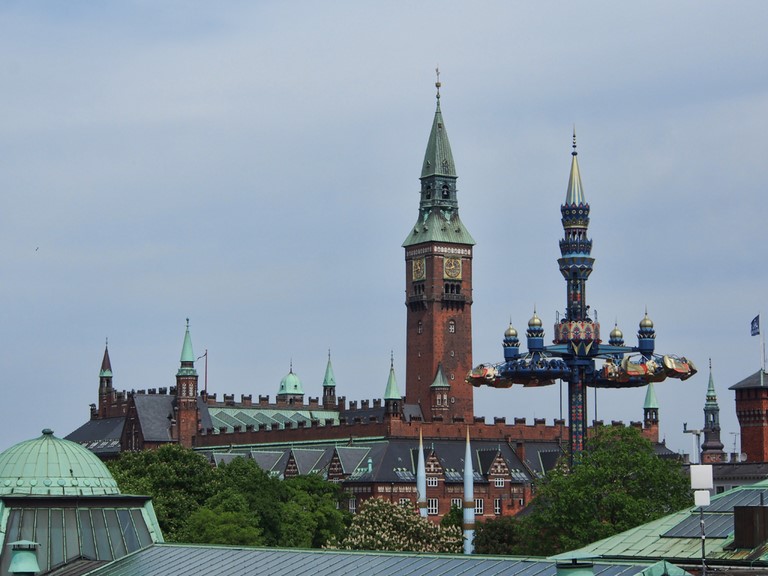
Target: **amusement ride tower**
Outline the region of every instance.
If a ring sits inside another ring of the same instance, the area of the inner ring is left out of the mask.
[[[601,341],[599,323],[591,318],[586,298],[586,283],[593,269],[594,259],[591,255],[592,240],[587,237],[590,207],[585,198],[580,176],[574,132],[571,170],[565,202],[561,207],[564,236],[560,241],[559,268],[567,284],[565,314],[555,322],[553,345],[544,346],[544,326],[536,311],[528,323],[527,338],[527,352],[521,352],[517,331],[510,325],[504,336],[504,362],[497,364],[482,364],[471,371],[466,380],[474,386],[486,385],[505,389],[517,383],[526,387],[549,385],[560,379],[568,383],[569,446],[571,462],[583,450],[587,426],[586,387],[607,388],[639,387],[671,377],[685,380],[696,372],[693,363],[682,357],[655,354],[654,347],[656,334],[651,320],[646,313],[639,326],[637,347],[625,346],[622,332],[615,326],[606,345]]]

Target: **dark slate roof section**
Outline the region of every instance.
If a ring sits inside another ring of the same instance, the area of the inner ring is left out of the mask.
[[[385,416],[385,407],[383,406],[364,408],[360,408],[353,410],[347,410],[340,412],[340,416],[346,417],[348,422],[352,422],[354,418],[360,418],[364,422],[371,421],[372,416],[378,422],[383,421]]]
[[[89,421],[64,438],[82,445],[96,454],[101,455],[118,454],[120,451],[120,441],[125,420],[123,416],[118,417],[94,420]]]
[[[261,469],[267,472],[276,472],[283,475],[284,469],[280,469],[278,465],[281,460],[287,460],[285,451],[274,451],[270,452],[264,451],[251,451],[250,456]]]
[[[761,370],[760,370],[729,387],[730,390],[760,388],[764,388],[768,387],[768,373],[763,372],[763,376],[761,379]]]
[[[169,442],[173,441],[170,431],[170,421],[169,416],[173,416],[173,406],[175,397],[168,395],[146,394],[135,394],[133,397],[144,440],[151,442]]]
[[[492,465],[500,451],[499,449],[482,449],[477,451],[477,455],[480,468],[480,472],[485,475],[489,473]]]
[[[324,458],[326,450],[322,449],[293,449],[292,453],[300,475],[306,475],[318,471],[323,468],[321,462]],[[325,459],[326,464],[330,458]]]
[[[403,417],[406,422],[409,422],[415,419],[419,421],[423,421],[423,415],[420,404],[403,404]]]
[[[363,465],[370,452],[370,448],[366,447],[350,447],[342,446],[335,449],[335,450],[339,457],[343,473],[346,474],[350,474]]]
[[[713,478],[719,482],[736,481],[745,481],[756,482],[768,478],[768,463],[753,463],[742,462],[738,463],[713,464]]]
[[[203,430],[207,430],[213,427],[213,423],[212,420],[208,405],[202,398],[198,396],[197,401],[198,414],[200,421],[200,425]]]
[[[557,572],[554,561],[524,559],[512,557],[475,556],[329,550],[309,550],[265,548],[242,548],[215,546],[200,546],[176,544],[157,544],[91,572],[91,576],[122,576],[140,574],[151,574],[155,576],[250,576],[254,574],[269,574],[273,576],[292,576],[296,574],[312,574],[316,576],[337,576],[341,574],[396,576],[411,574],[442,576],[461,574],[467,576],[519,576],[524,575],[555,576]],[[650,564],[629,563],[622,565],[596,563],[594,569],[595,576],[639,576]],[[666,564],[667,573],[677,576],[687,573],[674,566]],[[646,572],[648,574],[662,574],[660,569]]]

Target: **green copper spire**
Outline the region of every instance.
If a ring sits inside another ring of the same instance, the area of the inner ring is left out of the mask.
[[[575,129],[574,127],[573,136],[573,143],[572,162],[566,198],[565,205],[578,205],[586,203],[583,189],[581,181],[576,148],[576,138]]]
[[[437,94],[437,103],[435,115],[427,146],[420,178],[421,185],[418,221],[404,242],[403,247],[429,242],[443,242],[457,244],[474,245],[475,241],[459,219],[456,183],[457,179],[455,166],[440,106],[440,84],[438,71]]]
[[[710,358],[709,365],[709,377],[707,394],[706,395],[705,410],[708,408],[719,408],[717,400],[714,382],[712,373],[711,360]]]
[[[111,363],[108,351],[108,340],[105,346],[105,350],[101,367],[99,377],[112,377]]]
[[[450,385],[444,375],[441,361],[438,365],[434,381],[433,382],[430,387],[433,388],[450,388]]]
[[[438,80],[435,85],[437,89],[436,100],[436,111],[424,159],[421,178],[432,176],[441,176],[456,177],[456,173],[455,166],[450,145],[442,116],[440,105],[440,93],[439,70],[438,73]]]
[[[176,375],[196,375],[197,373],[194,367],[195,358],[192,346],[189,328],[189,320],[187,317],[186,322],[186,328],[183,346],[181,354],[181,365]]]
[[[659,410],[659,405],[656,397],[653,382],[648,382],[647,390],[644,405],[644,410]]]
[[[328,359],[324,378],[323,383],[323,388],[330,387],[335,387],[336,385],[335,379],[331,362],[330,349],[328,355]]]
[[[393,363],[393,357],[392,355],[390,370],[387,384],[384,397],[384,400],[401,400],[402,396],[401,395],[396,381],[394,368]]]

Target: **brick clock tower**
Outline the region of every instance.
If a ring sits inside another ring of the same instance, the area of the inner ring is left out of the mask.
[[[473,239],[459,218],[455,167],[440,108],[440,83],[437,79],[437,105],[420,178],[421,184],[418,220],[404,242],[406,267],[407,342],[406,377],[406,403],[419,404],[425,421],[473,421],[473,388],[464,381],[472,366],[472,339],[471,324]]]

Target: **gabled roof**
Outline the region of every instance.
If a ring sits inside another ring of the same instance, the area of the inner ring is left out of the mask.
[[[120,443],[125,419],[124,415],[119,417],[90,420],[64,438],[77,443],[98,455],[117,455],[120,451]]]
[[[174,396],[162,394],[135,394],[133,400],[136,408],[136,412],[141,428],[144,440],[150,442],[173,442],[171,435],[171,422],[173,415]]]
[[[366,447],[350,447],[340,446],[335,449],[338,456],[344,474],[350,474],[359,467],[362,467],[364,461],[370,452],[370,448]]]
[[[311,410],[307,407],[298,406],[294,407],[254,406],[229,406],[207,405],[205,412],[210,416],[210,425],[203,424],[203,428],[213,428],[215,434],[219,433],[221,427],[226,427],[231,431],[234,426],[241,426],[243,430],[248,425],[253,425],[256,429],[261,424],[265,425],[268,430],[275,429],[296,428],[299,422],[303,422],[308,427],[312,421],[316,421],[318,426],[324,426],[327,420],[332,420],[335,425],[339,423],[339,413],[335,411],[319,410]]]
[[[326,454],[326,450],[322,449],[313,449],[298,448],[290,450],[297,466],[298,471],[300,475],[305,475],[318,472],[328,463],[331,457],[323,458]]]

